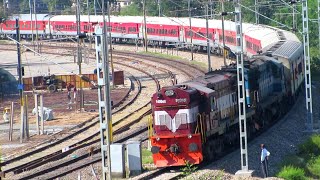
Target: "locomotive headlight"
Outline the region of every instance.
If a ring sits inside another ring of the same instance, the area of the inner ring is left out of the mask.
[[[152,154],[156,154],[159,153],[160,149],[160,147],[156,146],[152,146],[151,149]]]
[[[190,152],[194,152],[198,150],[198,145],[195,143],[190,143],[189,146],[189,150]]]
[[[173,96],[174,95],[174,91],[172,90],[166,90],[165,93],[166,96]]]
[[[190,140],[192,138],[192,134],[189,134],[188,137]]]
[[[159,141],[160,141],[160,137],[157,137],[156,140]]]

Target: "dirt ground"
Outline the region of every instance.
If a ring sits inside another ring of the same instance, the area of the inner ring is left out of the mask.
[[[32,92],[25,92],[25,94],[28,98],[28,116],[30,129],[30,133],[31,137],[27,142],[20,144],[19,134],[20,124],[20,100],[18,95],[8,97],[4,97],[4,99],[0,100],[0,112],[3,112],[5,107],[10,107],[12,101],[14,104],[14,125],[13,140],[12,142],[8,141],[8,123],[4,122],[2,115],[4,113],[1,113],[0,128],[1,135],[0,138],[0,145],[2,155],[6,156],[13,153],[13,151],[17,152],[20,151],[44,141],[47,141],[51,139],[50,134],[53,134],[54,129],[62,130],[63,129],[72,127],[98,115],[98,90],[96,89],[90,90],[85,88],[84,93],[84,112],[79,112],[79,91],[78,94],[78,103],[72,103],[72,109],[68,109],[68,103],[67,92],[66,90],[58,92],[53,93],[43,92],[38,92],[43,94],[44,106],[53,110],[54,119],[49,121],[44,121],[44,127],[50,131],[49,135],[35,135],[35,128],[36,116],[32,114],[32,109],[35,107],[34,102],[34,96]],[[113,89],[111,92],[111,98],[114,104],[116,104],[123,99],[123,97],[129,92],[129,87],[122,87]],[[72,99],[73,101],[73,93],[71,93]]]

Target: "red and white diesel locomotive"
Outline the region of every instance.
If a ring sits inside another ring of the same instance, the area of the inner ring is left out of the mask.
[[[226,146],[232,146],[239,143],[238,107],[237,100],[237,77],[235,65],[229,65],[188,82],[169,87],[164,87],[152,96],[152,105],[153,127],[154,133],[151,137],[151,141],[154,164],[158,167],[175,166],[185,165],[188,162],[194,164],[199,164],[205,159],[212,160],[222,153]],[[292,103],[300,89],[304,77],[303,66],[303,48],[301,43],[292,41],[284,41],[274,46],[268,47],[263,54],[254,56],[252,58],[245,61],[245,88],[247,115],[247,133],[248,138],[254,137],[255,133],[263,128],[267,128],[269,124],[278,119],[287,111],[288,104]]]

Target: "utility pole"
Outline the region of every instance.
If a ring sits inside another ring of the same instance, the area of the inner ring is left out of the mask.
[[[221,9],[222,13],[220,14],[222,14],[221,18],[222,22],[222,31],[223,47],[223,52],[224,66],[228,65],[227,64],[226,62],[225,47],[225,35],[224,20],[224,15],[228,14],[223,11],[225,11],[224,6],[224,0],[221,0]]]
[[[80,8],[80,4],[79,0],[77,0],[76,16],[77,30],[77,60],[79,72],[79,75],[83,74],[82,73],[81,69],[82,69],[81,65],[82,61],[82,54],[80,44],[81,46],[80,33],[81,35],[80,22],[80,12],[81,14]],[[80,77],[80,84],[79,82],[80,90],[80,112],[82,112],[83,108],[83,93],[82,84],[82,80]]]
[[[312,107],[312,95],[311,88],[312,90],[311,83],[311,76],[310,61],[310,57],[309,52],[310,54],[309,47],[309,36],[308,21],[309,23],[308,14],[308,7],[307,0],[302,0],[302,9],[303,29],[303,39],[304,45],[305,73],[305,81],[306,101],[307,118],[306,127],[306,131],[311,132],[315,131],[314,130],[313,116]]]
[[[209,14],[208,13],[209,5],[207,2],[206,7],[206,31],[207,37],[206,35],[207,39],[207,47],[208,63],[208,72],[211,72],[211,62],[210,55],[211,57],[210,52],[211,48],[210,47],[209,30],[209,25],[208,18]]]
[[[143,35],[144,39],[143,39],[144,41],[145,51],[148,52],[148,48],[147,37],[147,31],[146,16],[146,7],[145,3],[146,5],[146,0],[143,0],[143,9],[144,23],[144,37]]]
[[[109,32],[110,46],[110,58],[111,68],[112,78],[113,88],[115,87],[114,80],[114,73],[113,58],[112,42],[111,30],[110,28]],[[108,26],[111,27],[111,11],[110,13],[111,8],[110,5],[111,7],[111,2],[109,2],[107,3],[108,15]]]
[[[189,19],[189,30],[190,34],[189,32],[190,37],[191,49],[191,61],[195,60],[194,59],[193,52],[193,35],[191,18],[191,10],[190,6],[191,0],[188,0],[188,5]]]
[[[20,138],[20,142],[22,143],[25,138],[25,136],[27,133],[25,131],[25,124],[24,107],[24,98],[22,76],[21,58],[20,41],[20,34],[19,23],[19,19],[16,19],[16,41],[18,42],[17,45],[18,66],[17,68],[18,74],[18,85],[20,100],[21,119],[21,123]]]
[[[240,148],[241,156],[241,170],[237,171],[236,174],[239,175],[247,175],[251,176],[252,172],[248,170],[248,162],[247,139],[247,132],[246,127],[247,123],[246,120],[246,105],[245,96],[244,77],[244,73],[243,50],[243,42],[242,25],[241,8],[240,4],[241,0],[235,0],[234,3],[235,8],[235,12],[236,46],[237,68],[237,77],[238,97],[238,101],[239,123]]]
[[[161,15],[161,0],[158,0],[158,12],[160,18]]]
[[[100,130],[101,146],[102,164],[102,168],[103,180],[112,180],[111,173],[111,166],[110,149],[112,130],[111,126],[112,126],[111,102],[110,93],[109,65],[108,46],[108,42],[106,39],[107,34],[105,16],[105,5],[104,0],[102,0],[102,8],[103,26],[102,30],[98,25],[95,30],[96,38],[95,36],[96,50],[97,74],[98,88],[99,108]],[[99,72],[99,68],[102,68],[103,75]]]

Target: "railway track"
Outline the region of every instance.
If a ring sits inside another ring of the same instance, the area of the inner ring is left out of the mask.
[[[138,109],[133,112],[129,110],[131,113],[127,115],[123,116],[124,115],[119,115],[119,117],[117,117],[118,114],[114,115],[113,118],[114,135],[117,135],[123,133],[129,129],[135,124],[139,122],[142,118],[151,113],[151,109],[149,107],[145,108],[148,104],[149,106],[150,100],[147,100],[147,103],[146,103]],[[82,141],[74,144],[81,144],[80,146],[76,146],[68,152],[63,152],[66,154],[60,153],[58,157],[53,157],[53,159],[64,157],[69,154],[79,150],[81,148],[85,148],[89,146],[95,146],[95,149],[99,149],[100,137],[99,138],[100,131],[96,131],[94,134],[88,137]],[[28,179],[33,178],[43,173],[52,171],[53,170],[58,167],[60,167],[67,164],[68,166],[71,162],[71,164],[75,162],[75,160],[70,160],[69,162],[61,163],[60,163],[53,167],[48,168],[48,169],[52,169],[47,171],[46,170],[35,173],[30,173],[29,175],[20,177],[18,178],[24,179]],[[151,75],[149,73],[143,72],[146,74],[154,81],[155,86],[153,87],[156,91],[160,86],[159,83],[156,78],[155,78]],[[141,128],[136,132],[132,134],[126,135],[126,139],[135,135],[141,134],[143,132],[147,130],[147,126],[144,127],[146,128]],[[43,164],[34,164],[31,166],[29,165],[28,167],[24,169],[20,169],[20,172],[23,172],[25,170],[30,170],[33,168],[37,167]],[[127,67],[128,67],[128,65],[122,64],[120,65]],[[142,71],[137,68],[134,68],[135,70],[140,71]],[[130,118],[134,118],[134,119],[135,120],[130,119]],[[89,142],[85,142],[89,140],[91,140]],[[139,116],[135,118],[134,117],[134,116]],[[145,99],[147,98],[143,97],[141,97]],[[116,119],[121,118],[118,120]],[[95,151],[98,152],[100,151]]]
[[[97,132],[79,142],[75,143],[74,143],[70,146],[69,147],[69,152],[64,152],[64,155],[61,151],[61,150],[51,154],[46,157],[48,159],[44,160],[46,158],[40,158],[35,161],[31,162],[28,163],[30,164],[22,164],[25,166],[20,166],[13,168],[11,168],[11,173],[12,171],[18,173],[29,170],[33,168],[38,167],[45,163],[42,162],[45,161],[49,161],[54,160],[58,158],[64,157],[73,152],[77,151],[77,148],[84,148],[84,147],[92,145],[100,141],[100,139],[93,139],[92,141],[92,138],[99,135],[99,132]],[[151,113],[150,108],[144,108],[142,115],[137,118],[139,120],[131,121],[131,124],[129,121],[121,124],[120,121],[116,121],[115,120],[114,125],[120,125],[120,128],[115,131],[115,134],[119,134],[124,132],[128,129],[130,129],[130,127],[129,126],[134,124],[140,120],[145,116],[145,115]],[[168,74],[168,78],[172,77],[174,75],[164,67],[156,67],[155,65],[155,67]],[[155,89],[158,89],[160,86],[159,82],[157,81],[155,77],[148,73],[145,73],[155,81],[157,85]],[[129,65],[122,63],[116,62],[117,65],[121,66],[125,66],[125,68],[129,68]],[[139,62],[140,64],[144,64],[145,67],[150,66],[150,64],[140,61]],[[132,56],[130,56],[131,58],[126,58],[126,63],[127,62],[133,61],[132,60]],[[186,73],[185,74],[191,78],[195,77],[189,73],[190,74]],[[150,102],[147,102],[140,110],[147,106]],[[122,62],[125,58],[122,55]],[[123,116],[123,118],[128,118],[128,116]],[[6,170],[5,171],[6,173],[10,172],[10,171]],[[138,59],[138,55],[136,55],[135,58]],[[149,59],[153,59],[150,57],[149,55]],[[6,164],[10,164],[8,161]],[[142,129],[146,129],[144,128],[139,128]],[[127,127],[124,125],[128,125]],[[178,67],[175,68],[178,69]],[[100,151],[95,151],[98,152]]]
[[[61,154],[61,149],[65,147],[73,148],[77,146],[77,143],[70,143],[78,139],[83,139],[85,135],[80,134],[90,130],[95,129],[99,121],[97,118],[93,118],[89,124],[85,126],[73,133],[69,134],[69,135],[58,140],[45,146],[38,148],[37,149],[17,157],[13,158],[1,163],[1,166],[4,166],[4,173],[15,172],[15,173],[20,172],[26,167],[39,162],[43,162],[43,159],[48,159],[52,157],[56,157]],[[125,107],[129,105],[136,99],[140,92],[136,91],[126,103],[125,98],[129,96],[129,92],[126,97],[122,100],[123,106],[120,106],[120,104],[115,105],[114,108],[118,106],[117,110],[113,109],[113,113],[117,113],[125,109]],[[137,82],[138,86],[137,89],[141,89],[140,82]],[[48,155],[41,157],[40,153],[44,154],[48,154]],[[131,81],[131,85],[133,89],[133,81]],[[137,81],[134,77],[130,79]],[[54,151],[54,153],[47,153],[50,151]],[[27,158],[32,157],[34,160]],[[34,158],[39,156],[39,158],[34,159]],[[84,140],[80,140],[81,143]],[[89,136],[90,137],[93,135]],[[86,138],[89,139],[91,138]]]

